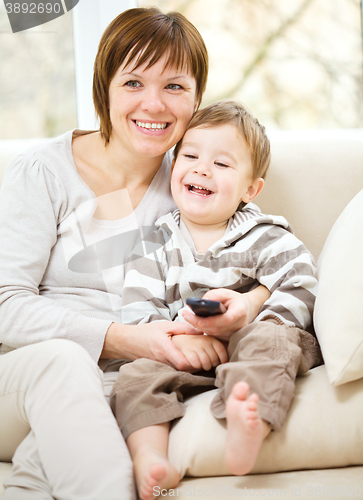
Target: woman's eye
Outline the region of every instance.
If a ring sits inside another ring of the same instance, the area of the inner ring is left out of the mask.
[[[127,81],[125,85],[130,87],[133,88],[139,88],[137,87],[141,86],[140,82],[136,81]]]
[[[170,84],[166,87],[171,90],[178,90],[184,88],[180,85],[178,84]]]

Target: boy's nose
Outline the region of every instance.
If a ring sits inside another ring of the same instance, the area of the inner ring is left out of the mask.
[[[202,176],[210,178],[211,176],[211,172],[207,165],[203,164],[199,164],[194,168],[194,172],[199,175]]]

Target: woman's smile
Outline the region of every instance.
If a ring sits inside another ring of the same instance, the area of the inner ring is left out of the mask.
[[[139,128],[146,129],[151,131],[162,130],[166,129],[169,124],[168,122],[164,123],[150,122],[143,122],[135,120],[134,121],[135,123]]]
[[[138,131],[148,136],[163,136],[168,133],[167,129],[171,124],[170,122],[166,122],[146,121],[132,120],[136,126]]]

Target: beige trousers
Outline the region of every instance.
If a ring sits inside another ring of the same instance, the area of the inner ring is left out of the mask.
[[[104,396],[102,373],[86,351],[76,343],[66,340],[50,340],[15,350],[0,356],[0,461],[13,461],[12,473],[5,483],[6,489],[1,500],[52,500],[132,500],[136,498],[133,479],[132,464],[127,448]]]
[[[111,406],[125,439],[133,432],[141,428],[173,420],[183,416],[185,412],[184,399],[194,394],[217,387],[219,391],[212,401],[211,408],[212,414],[217,418],[225,418],[225,404],[236,382],[243,380],[250,385],[251,392],[256,392],[259,396],[259,411],[261,418],[267,421],[274,430],[279,430],[282,426],[294,395],[296,375],[305,373],[308,369],[322,362],[319,346],[315,338],[309,333],[299,329],[277,324],[271,321],[264,321],[251,324],[232,335],[228,346],[229,362],[217,367],[215,379],[213,373],[201,372],[195,375],[179,371],[155,361],[144,359],[137,360],[121,367],[119,376],[111,394]]]

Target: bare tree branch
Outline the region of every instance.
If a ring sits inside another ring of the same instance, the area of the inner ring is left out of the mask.
[[[287,29],[297,22],[305,11],[314,0],[304,0],[297,11],[289,18],[274,32],[268,36],[256,55],[243,73],[241,78],[234,87],[217,99],[231,98],[236,92],[242,88],[255,69],[267,56],[269,50],[273,43],[285,33]]]

